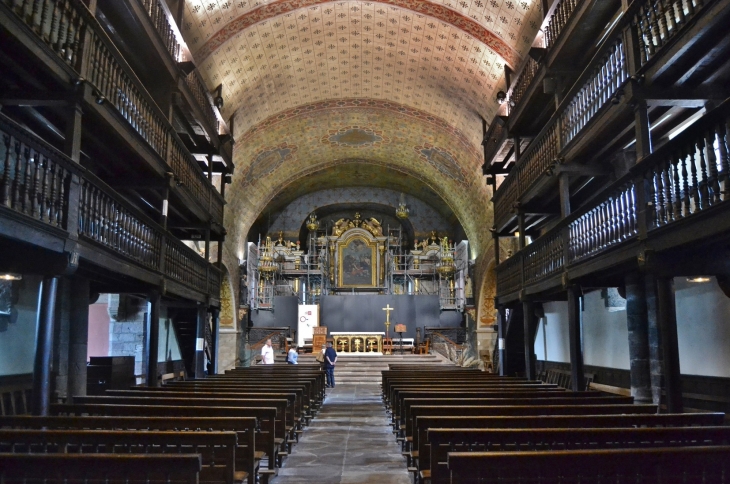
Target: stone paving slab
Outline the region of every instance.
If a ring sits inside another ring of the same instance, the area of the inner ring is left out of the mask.
[[[356,385],[338,385],[333,389],[327,390],[327,397],[317,416],[305,431],[280,470],[278,476],[272,480],[271,484],[292,484],[307,483],[330,484],[410,484],[411,478],[406,469],[406,463],[392,432],[381,398],[379,384],[368,383]]]

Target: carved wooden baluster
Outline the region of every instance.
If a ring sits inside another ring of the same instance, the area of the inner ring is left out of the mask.
[[[30,18],[30,25],[32,29],[35,33],[40,34],[41,32],[42,11],[44,0],[35,0],[32,4]]]
[[[43,157],[43,162],[41,163],[40,184],[38,197],[39,201],[39,219],[44,222],[49,222],[48,215],[48,196],[50,172],[50,167],[52,163],[51,159],[47,157]]]
[[[621,192],[619,198],[619,215],[620,240],[626,240],[630,235],[630,227],[629,229],[630,221],[630,209],[628,197],[628,189],[624,188]]]
[[[125,209],[120,208],[119,213],[119,222],[118,226],[119,236],[119,249],[122,254],[128,255],[129,251],[129,245],[128,230],[129,220],[128,215]]]
[[[675,8],[676,0],[662,0],[665,5],[664,9],[667,14],[667,27],[670,32],[674,32],[677,30],[677,26],[675,12]]]
[[[52,10],[50,14],[50,20],[48,30],[48,37],[47,41],[48,45],[53,48],[58,44],[58,39],[59,27],[62,9],[61,0],[54,0]]]
[[[13,182],[13,195],[12,208],[19,211],[22,211],[21,204],[21,195],[23,175],[22,167],[21,146],[21,142],[16,140],[15,149],[15,166]]]
[[[673,3],[678,26],[680,26],[686,23],[686,18],[684,10],[683,0],[675,0]]]
[[[40,201],[42,181],[42,157],[40,153],[36,151],[35,153],[33,170],[31,176],[31,187],[29,196],[30,198],[30,212],[33,217],[39,220],[42,220],[41,216]]]
[[[719,161],[719,174],[718,178],[721,185],[721,192],[723,201],[728,199],[728,183],[730,172],[730,151],[728,148],[728,138],[727,134],[730,129],[730,118],[726,120],[719,122],[716,127],[717,138],[718,142]]]
[[[666,223],[671,223],[674,219],[674,213],[672,195],[671,178],[669,170],[671,165],[669,164],[667,160],[663,160],[658,166],[660,182],[663,188],[662,195],[664,202],[664,216]]]
[[[60,168],[57,164],[54,163],[49,174],[49,183],[48,212],[48,223],[55,226],[56,224],[56,199],[58,192],[58,175]]]
[[[88,189],[88,181],[83,178],[80,181],[79,211],[79,220],[78,227],[79,235],[86,235],[88,223],[87,217],[88,217],[87,203]]]
[[[68,0],[63,0],[60,11],[58,31],[57,40],[55,46],[55,50],[60,56],[64,57],[65,53],[65,47],[67,42],[69,9]]]
[[[653,219],[654,217],[654,227],[657,227],[666,224],[663,187],[663,182],[661,175],[660,167],[657,166],[649,171],[649,183],[651,186],[650,191],[647,195],[647,199],[652,201],[654,204]],[[651,192],[653,190],[653,198]]]
[[[654,7],[657,19],[658,27],[658,34],[660,39],[663,39],[662,43],[665,43],[669,36],[669,31],[667,27],[666,18],[666,13],[664,7],[664,0],[659,0],[655,2]]]
[[[670,167],[672,171],[673,179],[674,196],[675,204],[674,206],[675,210],[675,220],[680,220],[683,216],[682,212],[683,208],[683,200],[681,190],[681,185],[679,172],[680,154],[676,153],[671,156]]]
[[[691,214],[691,201],[689,181],[689,174],[687,170],[687,155],[684,149],[682,149],[679,161],[681,165],[681,171],[683,192],[684,210],[684,215],[685,217]]]
[[[66,198],[67,189],[66,188],[66,184],[70,179],[71,173],[59,166],[59,184],[57,206],[56,215],[57,213],[56,225],[61,228],[66,229],[66,227],[68,204]]]
[[[715,149],[716,137],[714,126],[711,126],[705,134],[705,143],[709,176],[708,175],[709,203],[713,205],[721,201],[720,187],[718,177],[718,160]]]
[[[693,4],[693,0],[686,0],[687,12],[687,17],[691,18],[695,13],[695,5]],[[700,3],[698,0],[696,3]]]
[[[52,0],[44,0],[43,5],[41,9],[40,16],[40,27],[38,31],[39,35],[43,40],[44,42],[49,43],[51,26],[52,24],[52,13],[56,2]]]
[[[643,24],[646,44],[648,48],[648,58],[654,57],[655,52],[655,44],[653,36],[651,21],[651,15],[649,11],[643,7],[642,8],[644,19]]]
[[[10,176],[11,168],[11,142],[12,140],[10,135],[3,133],[3,142],[5,149],[5,154],[3,162],[2,196],[2,204],[7,207],[11,207],[11,174]]]
[[[78,66],[78,54],[80,49],[82,25],[82,21],[81,14],[75,10],[72,17],[73,21],[71,24],[71,31],[69,37],[69,47],[66,58],[67,62],[74,68]]]
[[[689,181],[690,185],[690,192],[692,199],[693,205],[691,213],[696,213],[702,209],[702,202],[700,198],[700,189],[698,181],[696,162],[696,146],[693,142],[688,148],[689,159],[688,162],[690,169],[690,175],[691,177]]]
[[[712,203],[710,199],[710,191],[708,170],[705,156],[704,137],[699,137],[696,142],[697,151],[699,156],[700,167],[699,174],[698,194],[699,202],[701,205],[700,209],[707,209]]]
[[[33,158],[31,155],[31,150],[27,145],[23,151],[24,167],[22,178],[22,183],[21,200],[22,207],[19,207],[25,215],[26,214],[31,215],[31,190],[32,186]]]

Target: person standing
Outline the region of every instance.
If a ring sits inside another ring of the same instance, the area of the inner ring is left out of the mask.
[[[327,347],[324,354],[325,360],[326,383],[326,387],[334,388],[335,384],[334,375],[334,370],[337,359],[337,354],[335,350],[332,346],[332,342],[327,342]]]
[[[298,356],[297,347],[296,345],[292,345],[289,350],[287,356],[287,363],[290,364],[297,365],[298,363]]]
[[[262,348],[261,353],[262,361],[261,359],[261,364],[274,364],[274,351],[273,353],[272,343],[271,339],[267,339],[265,344]]]

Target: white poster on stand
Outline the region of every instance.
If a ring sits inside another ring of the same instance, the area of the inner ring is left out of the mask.
[[[302,346],[305,339],[311,340],[313,337],[313,328],[319,325],[319,305],[298,305],[298,319],[297,342],[298,346]]]

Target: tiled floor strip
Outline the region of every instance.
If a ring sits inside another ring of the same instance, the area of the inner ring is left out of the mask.
[[[316,483],[321,484],[407,484],[411,482],[405,463],[388,422],[381,398],[379,384],[340,384],[328,391],[327,397],[319,413],[302,435],[276,478],[272,480],[272,484]]]

